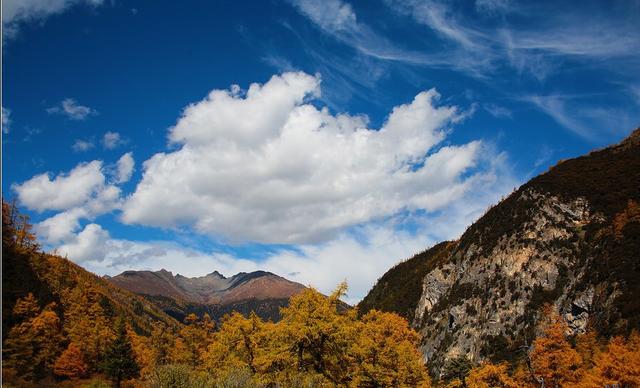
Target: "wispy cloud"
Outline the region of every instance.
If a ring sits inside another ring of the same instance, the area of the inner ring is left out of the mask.
[[[513,116],[512,111],[505,107],[501,106],[491,103],[487,103],[482,105],[483,110],[484,109],[493,116],[497,118],[512,118]]]
[[[46,109],[47,113],[52,114],[60,114],[65,116],[72,120],[76,120],[79,121],[84,120],[90,116],[99,114],[96,110],[92,108],[78,104],[77,101],[71,98],[66,98],[57,105]]]
[[[11,112],[8,108],[2,107],[1,110],[1,117],[2,133],[4,134],[8,134],[10,130],[11,120]]]
[[[3,39],[12,38],[18,34],[21,25],[27,23],[40,22],[52,15],[61,13],[74,6],[81,4],[85,4],[92,7],[100,6],[104,0],[7,0],[2,2],[2,11]]]
[[[623,134],[633,128],[637,127],[640,120],[640,115],[630,113],[626,110],[602,105],[598,102],[589,102],[588,96],[578,95],[549,94],[551,95],[533,95],[519,98],[523,101],[529,102],[545,113],[560,125],[587,140],[596,141],[613,134]]]

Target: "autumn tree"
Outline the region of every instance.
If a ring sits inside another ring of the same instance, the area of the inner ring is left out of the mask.
[[[209,347],[206,356],[206,361],[208,369],[223,375],[237,370],[248,369],[254,375],[258,370],[258,359],[262,351],[266,350],[266,338],[267,334],[264,329],[264,323],[253,311],[248,318],[237,312],[233,313],[224,317],[222,324],[218,333],[216,333],[215,340]]]
[[[185,326],[181,328],[178,337],[175,342],[171,353],[170,358],[173,363],[190,365],[193,368],[198,368],[202,363],[203,357],[213,337],[213,333],[215,325],[208,314],[204,314],[201,320],[195,314],[191,313],[185,319]]]
[[[111,322],[100,302],[101,295],[90,289],[86,289],[82,287],[75,287],[71,289],[66,289],[61,292],[63,303],[65,306],[65,328],[68,334],[69,339],[80,347],[81,351],[85,356],[85,360],[91,369],[97,366],[101,362],[102,354],[114,338],[115,336]]]
[[[342,283],[329,297],[323,295],[313,288],[309,288],[291,297],[288,307],[281,309],[282,319],[279,323],[283,344],[288,351],[288,355],[298,370],[316,373],[324,377],[334,384],[341,384],[349,380],[349,360],[345,356],[348,352],[355,334],[356,309],[340,311],[341,302],[339,298],[345,295],[347,288],[346,283]]]
[[[33,227],[28,216],[20,213],[17,209],[15,202],[8,203],[2,200],[3,238],[3,248],[14,247],[23,251],[34,252],[38,250],[39,246],[36,241],[36,237],[33,231]]]
[[[513,378],[508,373],[508,363],[494,364],[486,362],[472,369],[469,373],[466,379],[467,386],[470,388],[518,388],[519,386]]]
[[[355,369],[351,383],[356,386],[368,386],[372,387],[387,386],[430,386],[430,380],[423,362],[422,357],[417,348],[419,341],[419,336],[414,330],[410,329],[406,320],[396,314],[372,310],[363,316],[360,322],[354,322],[356,338],[351,347],[350,352],[353,358]]]
[[[581,363],[581,358],[577,351],[571,347],[565,336],[567,329],[567,325],[562,318],[552,307],[547,305],[544,309],[543,333],[533,343],[533,349],[530,354],[532,367],[537,378],[542,378],[547,387],[555,387],[578,382],[579,378],[579,370]]]
[[[14,314],[24,319],[22,322],[12,327],[3,347],[4,358],[3,362],[5,366],[14,369],[18,375],[32,378],[43,373],[46,369],[50,369],[55,361],[60,350],[60,345],[63,340],[60,319],[55,311],[56,303],[49,304],[40,312],[36,299],[30,294],[26,297],[18,300],[14,308]]]
[[[82,377],[86,374],[88,369],[81,351],[79,347],[72,342],[71,342],[66,349],[58,358],[53,366],[54,373],[59,376],[71,378],[72,379]]]
[[[611,339],[605,351],[595,356],[593,369],[586,374],[583,383],[586,386],[612,386],[617,385],[620,387],[636,387],[640,386],[640,336],[637,332],[633,332],[627,341],[622,337],[615,337]]]
[[[139,375],[139,366],[136,361],[130,341],[128,337],[124,320],[122,317],[118,319],[116,326],[116,337],[105,352],[102,368],[106,375],[110,377],[117,388],[119,388],[122,381]]]
[[[150,347],[150,351],[152,355],[153,365],[156,366],[165,365],[170,363],[172,350],[175,344],[176,339],[174,334],[169,327],[160,322],[154,322],[152,325],[152,331],[148,342]]]

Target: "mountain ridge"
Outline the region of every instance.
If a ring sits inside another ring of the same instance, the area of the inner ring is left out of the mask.
[[[230,311],[235,310],[245,314],[254,311],[264,319],[279,320],[279,308],[285,306],[289,298],[305,289],[303,285],[266,271],[243,272],[227,277],[216,271],[200,277],[188,277],[162,269],[158,271],[136,271],[130,270],[106,279],[112,284],[143,296],[161,306],[165,312],[179,320],[193,311],[200,315],[206,312],[217,320]]]

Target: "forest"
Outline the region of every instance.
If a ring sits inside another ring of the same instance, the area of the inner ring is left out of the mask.
[[[341,284],[327,297],[311,287],[292,297],[279,322],[264,321],[254,314],[244,316],[236,312],[226,315],[218,325],[207,315],[188,315],[183,322],[177,322],[138,296],[116,288],[65,259],[42,251],[26,216],[20,214],[14,205],[3,202],[3,385],[9,387],[63,386],[72,387],[347,387],[602,387],[607,386],[640,387],[640,335],[634,331],[628,337],[599,338],[591,332],[568,338],[566,323],[550,305],[542,306],[538,336],[509,363],[470,360],[464,355],[452,355],[440,371],[430,370],[419,350],[420,338],[403,317],[393,313],[346,307],[339,299],[347,292],[347,284]]]

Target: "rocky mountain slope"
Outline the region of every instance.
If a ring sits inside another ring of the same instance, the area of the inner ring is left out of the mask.
[[[163,308],[164,311],[180,320],[188,313],[194,312],[200,315],[205,312],[217,320],[223,315],[234,310],[246,314],[253,310],[262,318],[275,320],[279,319],[279,308],[285,306],[290,297],[304,289],[303,285],[288,280],[269,272],[259,271],[248,273],[240,273],[227,278],[216,271],[205,276],[190,278],[178,274],[174,276],[172,273],[163,269],[159,271],[127,271],[108,279],[112,284],[144,296]]]
[[[359,306],[361,312],[374,308],[396,312],[405,316],[422,335],[421,349],[432,370],[438,370],[446,359],[465,354],[473,361],[487,358],[497,361],[511,358],[534,337],[541,306],[548,302],[559,310],[574,333],[583,332],[588,326],[604,336],[623,334],[640,327],[640,128],[620,144],[574,159],[562,161],[548,171],[525,184],[475,222],[458,241],[442,243],[394,267],[381,278]]]

